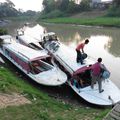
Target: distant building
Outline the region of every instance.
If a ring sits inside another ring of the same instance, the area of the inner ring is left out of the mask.
[[[100,9],[105,9],[109,7],[112,3],[112,0],[103,1],[101,0],[91,0],[90,6],[93,8]]]
[[[92,3],[101,3],[103,1],[101,0],[92,0]]]

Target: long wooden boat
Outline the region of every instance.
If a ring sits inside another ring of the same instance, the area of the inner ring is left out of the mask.
[[[104,90],[104,92],[100,93],[99,92],[97,82],[94,86],[94,89],[91,88],[91,77],[89,73],[90,71],[88,70],[90,65],[95,63],[95,61],[89,57],[84,61],[86,63],[82,65],[81,64],[76,62],[76,52],[74,49],[70,48],[67,46],[58,41],[55,36],[55,33],[45,33],[47,34],[43,34],[43,36],[39,38],[39,42],[43,42],[43,45],[46,50],[55,58],[55,64],[57,64],[62,70],[68,74],[68,77],[71,78],[67,81],[70,87],[81,97],[88,102],[93,104],[98,105],[104,106],[113,105],[120,101],[120,91],[116,85],[109,79],[105,79],[102,83],[102,87]],[[81,87],[78,87],[78,83],[75,81],[79,81],[80,79],[81,81],[79,85]],[[37,42],[38,38],[37,37],[35,41]],[[33,41],[31,41],[31,43],[36,43]]]
[[[0,53],[4,56],[10,61],[17,67],[33,80],[40,84],[48,86],[56,86],[64,84],[66,82],[67,78],[66,74],[60,70],[61,69],[55,67],[51,64],[49,64],[51,60],[51,58],[48,54],[43,51],[37,51],[25,46],[20,44],[13,41],[11,36],[9,35],[2,35],[4,36],[0,36]]]

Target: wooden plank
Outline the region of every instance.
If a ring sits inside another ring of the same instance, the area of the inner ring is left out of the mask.
[[[110,115],[112,118],[115,118],[115,120],[120,120],[120,117],[118,116],[117,116],[111,112]]]
[[[120,102],[116,103],[120,105]]]
[[[114,110],[110,113],[112,113],[117,116],[120,117],[120,112],[118,112]]]
[[[120,120],[120,102],[115,105],[115,106],[110,112],[103,120]]]
[[[114,108],[115,111],[120,112],[120,104],[117,104]]]

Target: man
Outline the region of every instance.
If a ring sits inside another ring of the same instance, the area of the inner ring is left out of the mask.
[[[98,58],[97,62],[91,66],[91,72],[92,70],[91,75],[92,79],[91,83],[91,87],[93,90],[94,85],[96,82],[97,80],[99,88],[99,93],[101,93],[105,90],[102,89],[102,79],[101,75],[102,77],[102,72],[101,71],[104,66],[104,65],[101,64],[102,60],[102,58]]]
[[[76,58],[77,64],[79,61],[82,65],[83,63],[82,53],[84,53],[84,46],[89,43],[89,40],[87,38],[84,43],[81,43],[77,46],[76,50],[77,54],[77,60]]]

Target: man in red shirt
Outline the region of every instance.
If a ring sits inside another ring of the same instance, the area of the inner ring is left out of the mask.
[[[87,38],[84,43],[80,43],[77,47],[76,49],[77,55],[77,60],[76,58],[77,64],[79,61],[82,65],[83,64],[82,53],[84,53],[84,46],[89,43],[89,40]]]
[[[105,69],[107,68],[105,66],[101,64],[102,60],[102,58],[98,58],[97,62],[91,66],[91,72],[92,70],[91,74],[92,78],[91,85],[92,90],[96,81],[98,82],[99,89],[99,93],[103,92],[104,90],[102,88],[102,79],[101,74],[102,76],[102,71],[100,70]]]

